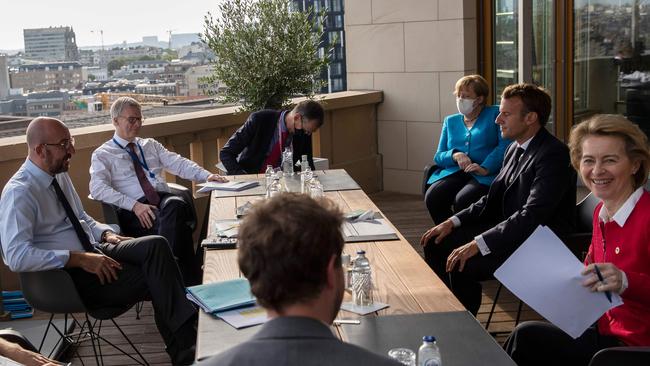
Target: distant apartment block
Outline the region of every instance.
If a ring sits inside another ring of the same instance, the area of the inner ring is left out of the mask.
[[[171,49],[177,49],[183,46],[193,44],[191,43],[200,42],[200,37],[198,33],[180,33],[176,34],[171,34]]]
[[[7,56],[0,54],[0,100],[5,99],[9,94],[10,85],[9,80],[8,67],[7,60]]]
[[[23,65],[17,68],[15,71],[10,73],[11,84],[12,88],[21,88],[26,91],[43,91],[65,89],[79,89],[85,80],[84,71],[80,62],[60,62],[58,63],[52,63],[32,65]]]
[[[211,64],[190,67],[185,74],[185,78],[187,87],[187,96],[202,96],[213,95],[225,89],[225,85],[222,83],[211,83],[205,80],[213,73]]]
[[[163,49],[158,47],[138,46],[139,47],[121,48],[117,48],[101,51],[102,50],[94,52],[99,55],[99,64],[104,66],[114,59],[137,59],[145,56],[156,59],[161,57],[163,53]]]
[[[177,96],[179,93],[179,88],[177,83],[173,82],[169,83],[142,84],[136,85],[135,89],[135,93],[140,94],[145,94],[165,96]]]
[[[129,74],[139,74],[160,73],[164,72],[166,67],[169,65],[169,61],[160,60],[152,60],[148,61],[134,61],[130,62],[125,66]]]
[[[347,77],[345,49],[344,14],[344,4],[343,0],[293,0],[294,9],[301,11],[305,11],[311,8],[317,13],[324,9],[327,17],[321,47],[318,52],[321,57],[325,55],[326,50],[333,46],[333,52],[330,56],[330,62],[327,68],[324,68],[321,73],[321,79],[327,83],[321,88],[321,93],[329,93],[347,90]]]
[[[72,27],[51,27],[47,28],[23,29],[24,36],[25,58],[29,59],[49,62],[72,61],[76,61],[80,58],[76,42],[75,34]]]

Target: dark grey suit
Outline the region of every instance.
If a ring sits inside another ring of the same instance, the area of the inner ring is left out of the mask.
[[[334,336],[329,328],[321,322],[312,318],[302,317],[280,317],[269,321],[248,341],[198,363],[198,365],[231,365],[244,366],[248,365],[321,366],[328,366],[333,365],[344,366],[373,365],[397,366],[401,364],[358,347],[341,341]]]
[[[533,138],[514,169],[516,144],[512,143],[507,150],[502,169],[491,185],[488,194],[472,205],[456,214],[462,224],[439,244],[431,242],[425,247],[425,257],[428,264],[449,287],[468,310],[476,315],[481,302],[481,288],[480,281],[492,278],[493,273],[528,237],[538,225],[546,225],[558,235],[574,231],[575,218],[576,174],[570,164],[568,147],[543,128]],[[453,271],[447,275],[445,268],[447,257],[454,249],[471,241],[481,234],[491,253],[484,256],[479,253],[467,261],[463,272]]]

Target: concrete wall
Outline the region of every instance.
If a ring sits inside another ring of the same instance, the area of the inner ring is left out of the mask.
[[[375,89],[384,91],[384,101],[378,108],[378,150],[383,156],[383,170],[384,190],[418,194],[420,190],[423,167],[432,161],[441,130],[441,123],[445,116],[456,112],[455,100],[452,94],[455,81],[464,75],[477,72],[476,2],[468,0],[354,0],[345,2],[345,22],[348,90]]]

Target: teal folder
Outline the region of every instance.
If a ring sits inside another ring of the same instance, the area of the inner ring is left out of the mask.
[[[188,299],[195,303],[208,313],[214,313],[238,308],[248,306],[255,304],[256,300],[251,292],[248,280],[243,278],[232,280],[219,282],[188,287],[186,295]]]

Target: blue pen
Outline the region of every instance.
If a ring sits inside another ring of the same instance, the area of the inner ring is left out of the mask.
[[[604,284],[606,284],[602,275],[599,269],[596,265],[594,265],[595,271],[600,282]],[[605,291],[605,294],[610,303],[612,303],[611,295],[610,291]]]

